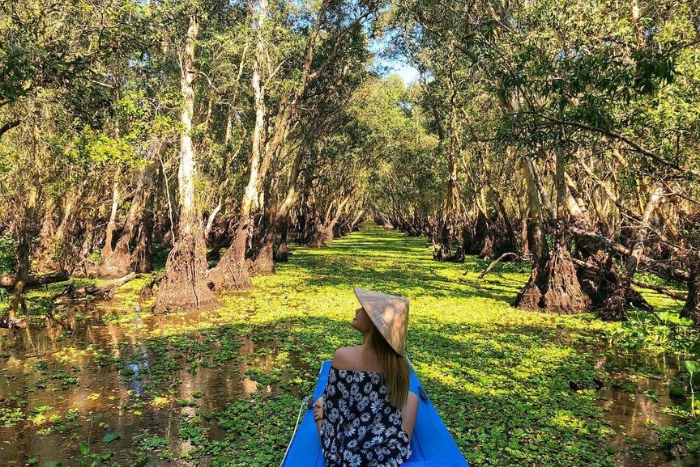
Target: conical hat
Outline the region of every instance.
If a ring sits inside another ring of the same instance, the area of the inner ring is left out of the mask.
[[[354,291],[360,303],[376,327],[385,339],[390,345],[399,355],[404,356],[407,331],[409,304],[409,300],[401,297],[386,294],[367,290],[355,287]]]

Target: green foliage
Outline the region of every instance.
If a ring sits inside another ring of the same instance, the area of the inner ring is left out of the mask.
[[[621,350],[630,353],[642,352],[654,354],[672,353],[685,354],[696,352],[700,349],[700,337],[697,330],[692,326],[692,321],[686,318],[679,318],[678,311],[661,311],[657,313],[639,312],[630,314],[630,320],[607,330],[606,335],[608,340]]]
[[[14,274],[16,266],[15,259],[15,248],[13,238],[6,236],[0,236],[0,274]]]
[[[0,426],[7,428],[15,426],[24,421],[24,414],[22,408],[16,408],[0,407]]]

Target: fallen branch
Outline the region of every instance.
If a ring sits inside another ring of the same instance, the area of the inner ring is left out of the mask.
[[[116,288],[136,278],[137,274],[133,272],[120,278],[97,285],[83,287],[75,290],[71,284],[62,292],[51,297],[54,301],[59,300],[72,300],[84,298],[89,295],[98,298],[111,299]]]
[[[513,259],[516,259],[520,257],[517,254],[512,252],[508,252],[503,254],[489,265],[477,278],[481,279],[486,275],[493,270],[498,263],[504,260],[509,257],[513,257]]]
[[[632,279],[631,282],[634,285],[661,293],[675,299],[684,301],[687,300],[687,294],[681,292],[675,291],[659,286],[636,279]],[[596,265],[592,263],[586,262],[576,258],[571,258],[572,262],[578,266],[592,270],[596,272],[600,272],[600,268]]]
[[[69,279],[68,273],[65,270],[60,272],[57,272],[40,275],[30,275],[27,279],[24,286],[29,287],[48,284],[65,281]],[[14,288],[18,280],[16,276],[12,275],[2,275],[0,278],[0,287],[8,289]]]

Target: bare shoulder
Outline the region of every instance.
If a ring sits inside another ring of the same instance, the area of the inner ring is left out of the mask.
[[[356,359],[357,351],[358,347],[342,347],[337,349],[333,356],[332,365],[334,368],[341,369],[353,369],[352,366]]]

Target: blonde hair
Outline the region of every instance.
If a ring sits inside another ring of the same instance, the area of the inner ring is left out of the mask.
[[[387,386],[389,398],[392,404],[398,408],[402,408],[406,403],[408,397],[410,377],[410,370],[408,362],[406,358],[398,354],[388,343],[374,325],[372,325],[369,332],[368,341],[369,346],[373,349],[377,357],[382,375],[383,381]]]

